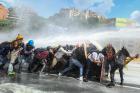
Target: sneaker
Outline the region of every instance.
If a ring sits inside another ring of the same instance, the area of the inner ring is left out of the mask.
[[[62,73],[59,73],[58,76],[62,76]]]
[[[83,81],[83,76],[80,76],[79,80]]]
[[[8,72],[8,76],[15,76],[16,73],[13,71],[12,72]]]

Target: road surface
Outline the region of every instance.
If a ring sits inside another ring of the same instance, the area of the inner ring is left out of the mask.
[[[67,77],[63,76],[59,77],[56,75],[42,75],[40,76],[36,74],[29,74],[25,73],[17,74],[16,78],[15,79],[11,79],[7,77],[0,77],[0,93],[140,93],[140,84],[139,80],[140,76],[140,64],[135,63],[131,63],[128,65],[128,69],[124,69],[125,77],[125,85],[123,86],[116,85],[115,87],[111,88],[107,88],[106,86],[94,81],[84,82],[78,80],[70,77]],[[117,73],[116,78],[117,83],[119,80],[119,76]]]

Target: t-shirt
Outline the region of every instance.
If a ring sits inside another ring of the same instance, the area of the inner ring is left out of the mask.
[[[61,47],[60,47],[56,53],[55,56],[57,59],[63,58],[61,57],[65,54],[70,54],[72,53],[65,50]]]
[[[94,60],[99,61],[103,60],[104,59],[104,55],[101,53],[94,52],[87,57],[93,62]]]
[[[115,56],[114,56],[116,53],[114,48],[113,47],[111,48],[105,47],[102,51],[102,52],[107,59],[108,60],[114,60],[115,58]]]

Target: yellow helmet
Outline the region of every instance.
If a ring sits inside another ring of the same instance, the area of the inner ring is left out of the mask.
[[[23,40],[23,36],[20,34],[18,34],[18,37],[17,35],[16,40]]]

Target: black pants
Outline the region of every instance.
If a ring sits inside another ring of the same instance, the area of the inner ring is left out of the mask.
[[[93,63],[90,59],[86,59],[88,60],[85,62],[87,62],[87,66],[85,74],[85,76],[88,80],[89,76],[89,73],[91,69],[92,66],[93,68],[92,67],[93,70],[93,76],[96,76],[96,78],[100,78],[101,72],[102,69],[101,68],[102,66],[101,65],[99,66],[95,63]]]
[[[0,54],[0,70],[4,70],[4,67],[7,62],[9,62],[8,58],[4,56],[1,56]]]
[[[121,64],[115,63],[112,69],[111,68],[111,73],[110,78],[112,83],[113,83],[116,81],[114,80],[115,72],[118,68],[119,69],[120,79],[121,79],[121,83],[123,83],[123,64]]]
[[[111,59],[113,60],[105,60],[105,73],[107,73],[108,75],[109,71],[109,67],[110,65],[111,69],[113,69],[115,64],[115,59]],[[110,73],[111,75],[111,72]]]

